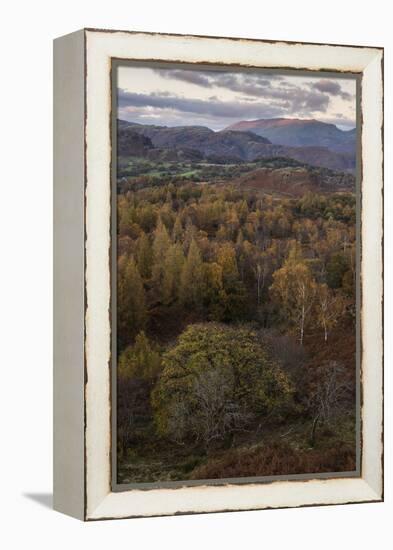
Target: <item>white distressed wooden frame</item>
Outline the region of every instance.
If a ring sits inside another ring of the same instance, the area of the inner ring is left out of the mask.
[[[93,30],[83,30],[55,40],[55,316],[54,422],[55,426],[54,463],[54,506],[58,510],[84,520],[287,507],[379,501],[383,499],[383,324],[382,316],[383,280],[382,240],[383,236],[383,50],[378,48],[324,45]],[[111,492],[110,343],[110,167],[111,159],[110,136],[111,99],[110,71],[112,58],[124,59],[198,63],[211,63],[270,68],[337,71],[361,73],[362,149],[361,291],[362,387],[362,460],[360,477],[287,481],[219,486],[203,486]]]

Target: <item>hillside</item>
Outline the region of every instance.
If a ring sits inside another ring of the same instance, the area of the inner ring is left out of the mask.
[[[318,169],[305,165],[301,166],[273,167],[261,167],[246,173],[235,181],[242,189],[249,189],[262,190],[291,197],[302,197],[306,192],[321,193],[340,191],[353,191],[354,187],[354,178],[349,174],[342,174],[328,170]]]
[[[202,126],[188,126],[170,127],[150,125],[144,125],[123,121],[118,121],[118,132],[119,154],[125,156],[139,155],[156,160],[178,159],[178,151],[182,151],[181,158],[196,158],[194,153],[198,153],[206,160],[225,163],[232,162],[236,163],[249,162],[269,157],[286,157],[317,166],[344,171],[353,171],[355,167],[355,159],[353,155],[337,153],[325,147],[314,146],[300,147],[291,147],[273,144],[268,138],[258,135],[250,131],[241,131],[229,130],[217,132]],[[144,136],[150,140],[140,150],[140,143],[135,139],[135,134]]]
[[[262,119],[250,121],[241,121],[226,128],[223,132],[230,131],[247,131],[266,138],[272,143],[282,145],[294,147],[306,147],[310,146],[323,147],[339,153],[345,153],[354,155],[356,150],[356,129],[345,131],[341,130],[333,124],[324,123],[313,119],[307,120],[295,119],[277,118],[275,119]]]
[[[128,128],[123,130],[120,125],[118,130],[117,137],[117,150],[119,156],[140,156],[144,157],[148,154],[149,150],[153,149],[153,145],[150,139],[143,135]]]

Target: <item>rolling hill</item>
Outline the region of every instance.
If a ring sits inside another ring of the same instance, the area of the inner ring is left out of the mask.
[[[314,167],[306,165],[278,167],[274,166],[263,166],[246,173],[235,180],[238,185],[243,188],[268,191],[291,197],[299,197],[308,192],[314,192],[321,193],[342,191],[347,192],[353,192],[355,185],[355,178],[350,174],[340,173],[327,169]]]

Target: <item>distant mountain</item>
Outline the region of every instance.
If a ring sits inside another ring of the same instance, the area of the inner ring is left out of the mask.
[[[263,146],[270,145],[269,140],[251,133],[245,132],[234,132],[230,131],[223,133],[215,132],[207,127],[199,126],[187,126],[171,127],[148,125],[144,125],[129,123],[128,127],[123,123],[119,129],[119,132],[124,134],[125,131],[130,131],[138,133],[150,139],[155,147],[160,148],[168,148],[181,149],[185,148],[197,150],[206,156],[212,155],[230,158],[236,161],[252,160],[263,151]]]
[[[118,121],[118,146],[119,154],[125,156],[133,156],[137,150],[142,150],[141,156],[158,160],[174,160],[194,157],[198,155],[212,162],[249,162],[268,157],[288,157],[309,164],[344,171],[352,171],[355,167],[355,155],[338,153],[325,147],[312,146],[308,147],[297,147],[273,144],[268,138],[258,135],[251,131],[243,131],[229,130],[217,132],[202,126],[188,126],[170,127],[150,125],[144,125],[123,121]],[[143,143],[136,142],[135,134],[148,138],[149,142]]]
[[[276,118],[274,119],[262,119],[250,121],[240,121],[226,128],[223,132],[230,131],[247,131],[266,138],[274,144],[296,147],[306,147],[311,146],[327,148],[335,152],[355,155],[356,149],[356,129],[345,131],[341,130],[333,124],[328,124],[312,119],[306,120],[298,119]]]

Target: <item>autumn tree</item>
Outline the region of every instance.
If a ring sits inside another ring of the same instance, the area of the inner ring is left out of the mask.
[[[162,291],[163,301],[165,304],[169,304],[176,300],[179,296],[180,290],[181,276],[185,260],[182,246],[178,242],[169,247],[164,262],[164,273],[162,283]]]
[[[119,347],[122,348],[135,337],[138,332],[144,328],[147,320],[147,314],[145,292],[142,279],[133,257],[129,258],[122,256],[118,262],[117,287],[117,305],[118,316],[117,325]]]
[[[217,259],[218,264],[222,267],[223,278],[224,282],[230,282],[238,278],[239,274],[237,264],[235,249],[231,243],[227,242],[220,246],[218,250]]]
[[[222,276],[223,286],[220,297],[223,312],[222,315],[222,320],[228,321],[241,319],[244,314],[247,296],[245,287],[239,276],[235,249],[232,243],[227,242],[219,247],[217,255],[217,262],[222,270]]]
[[[228,234],[232,241],[237,232],[239,228],[239,219],[236,210],[232,209],[229,214],[227,222]]]
[[[343,277],[348,269],[348,262],[345,256],[341,253],[337,253],[332,255],[326,266],[326,280],[329,287],[334,289],[341,288],[342,284]]]
[[[337,292],[332,291],[325,283],[317,286],[316,299],[316,310],[317,320],[324,332],[324,341],[327,342],[329,332],[336,324],[345,311],[345,302],[342,296]]]
[[[190,247],[193,240],[195,240],[197,232],[196,228],[192,221],[190,217],[187,217],[184,234],[183,239],[183,244],[185,253],[188,253]]]
[[[118,204],[118,233],[120,237],[124,236],[128,236],[132,238],[136,238],[140,229],[139,225],[136,222],[136,211],[134,206],[124,197],[120,197]]]
[[[305,328],[310,316],[314,302],[316,293],[316,284],[310,270],[301,255],[297,247],[293,247],[289,255],[282,268],[273,273],[273,283],[270,288],[271,293],[273,297],[278,303],[281,308],[282,315],[295,326],[299,334],[299,341],[301,345],[303,344]]]
[[[266,252],[262,253],[258,251],[253,258],[253,273],[255,278],[257,290],[257,305],[259,306],[261,302],[262,291],[265,285],[267,275],[269,271],[268,264],[268,255]]]
[[[136,256],[138,268],[141,275],[145,279],[149,279],[151,275],[153,260],[153,253],[149,238],[144,231],[142,232],[136,243]]]
[[[181,302],[185,305],[192,305],[198,308],[201,306],[203,297],[203,263],[200,251],[195,239],[192,239],[186,260],[183,266],[180,279],[180,296]]]
[[[223,289],[222,268],[217,262],[207,262],[203,264],[203,300],[204,308],[209,312],[208,315],[209,319],[217,321],[221,320],[223,316],[223,306],[221,301]]]
[[[151,390],[161,369],[161,358],[159,353],[147,338],[143,331],[136,336],[134,345],[129,346],[120,354],[118,362],[117,405],[117,436],[119,456],[123,455],[138,437],[138,433],[147,423],[152,422],[152,412],[150,398]]]
[[[167,253],[171,243],[166,226],[162,222],[161,218],[159,218],[157,226],[154,233],[153,248],[153,260],[152,277],[153,283],[157,290],[161,290],[165,272],[165,262]]]
[[[238,208],[238,213],[241,223],[243,223],[246,221],[249,211],[248,205],[246,200],[242,200]]]
[[[146,233],[150,233],[156,225],[157,221],[157,213],[152,204],[146,202],[136,208],[136,219],[139,225]]]
[[[136,337],[134,344],[126,348],[119,356],[119,374],[120,378],[134,378],[146,380],[154,380],[157,376],[160,370],[161,364],[161,356],[153,347],[143,331],[141,331]]]
[[[174,242],[181,242],[183,235],[183,228],[180,216],[178,214],[175,219],[175,220],[172,232],[172,238]]]

